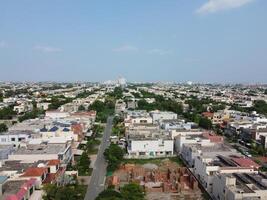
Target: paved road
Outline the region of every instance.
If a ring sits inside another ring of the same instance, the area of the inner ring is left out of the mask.
[[[109,117],[107,120],[107,124],[103,135],[102,140],[98,153],[97,158],[95,162],[94,167],[89,185],[88,186],[87,192],[85,198],[85,200],[95,200],[95,199],[98,195],[98,194],[104,190],[104,185],[106,173],[106,170],[107,164],[103,155],[103,154],[105,150],[109,145],[110,144],[109,139],[111,134],[113,117]]]

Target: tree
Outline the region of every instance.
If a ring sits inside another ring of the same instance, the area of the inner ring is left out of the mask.
[[[35,108],[30,112],[28,112],[18,118],[19,122],[21,122],[25,120],[31,119],[35,119],[36,118],[45,113],[43,112],[45,111]]]
[[[96,124],[94,124],[92,128],[93,134],[96,135],[99,133],[102,133],[104,130],[104,126]]]
[[[59,186],[52,184],[48,184],[44,185],[43,189],[45,193],[42,198],[45,200],[83,200],[86,192],[86,186],[75,184],[71,184],[64,186]]]
[[[205,129],[209,129],[208,130],[212,128],[212,123],[210,119],[209,121],[209,119],[205,117],[201,117],[199,121],[199,126]]]
[[[267,103],[263,100],[258,100],[254,102],[254,104],[253,109],[259,113],[262,114],[267,114]]]
[[[108,168],[107,166],[108,171],[112,171],[116,170],[121,163],[122,159],[123,159],[124,151],[119,146],[115,144],[111,144],[105,151],[104,153],[105,159],[106,159],[108,163]]]
[[[144,200],[145,198],[145,193],[143,188],[139,185],[134,183],[130,183],[123,186],[120,191],[122,192],[118,192],[113,189],[109,188],[100,193],[96,200]]]
[[[105,102],[104,102],[97,100],[94,103],[89,106],[88,110],[95,110],[97,112],[96,121],[105,122],[106,122],[108,116],[114,113],[115,105],[115,99],[112,97],[106,97]]]
[[[81,156],[78,162],[78,171],[79,175],[88,175],[89,173],[89,166],[91,162],[86,151],[84,151]]]
[[[0,119],[12,119],[13,116],[17,114],[15,113],[17,112],[13,111],[13,107],[11,106],[9,107],[7,107],[0,110]]]
[[[3,93],[1,89],[0,91],[0,102],[4,101],[3,100]]]
[[[86,110],[84,106],[82,105],[81,104],[78,108],[78,111],[85,111]]]
[[[46,193],[43,197],[44,200],[55,200],[55,197],[57,193],[58,187],[57,189],[56,185],[52,184],[48,184],[44,185],[43,189],[45,192]]]
[[[108,94],[116,99],[121,99],[123,96],[123,91],[121,87],[116,87],[112,93],[110,93]]]
[[[118,192],[112,189],[109,188],[100,193],[96,199],[97,200],[122,200],[122,195]]]
[[[126,185],[121,188],[121,194],[123,198],[123,199],[128,200],[144,200],[145,198],[145,193],[143,189],[140,185],[133,183],[131,183]]]
[[[7,128],[6,124],[2,123],[0,125],[0,133],[5,132],[8,130],[8,126]]]
[[[49,109],[52,110],[58,109],[61,105],[63,105],[67,103],[69,103],[74,99],[70,98],[66,98],[66,97],[62,95],[60,96],[54,96],[51,98],[51,102],[50,102],[51,104],[49,105]]]
[[[124,121],[123,117],[115,116],[113,120],[112,134],[115,135],[120,136],[125,134],[125,128],[123,123],[122,122]]]

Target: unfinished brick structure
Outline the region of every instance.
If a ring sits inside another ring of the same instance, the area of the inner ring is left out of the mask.
[[[171,192],[175,193],[183,191],[187,191],[194,190],[194,191],[199,190],[197,181],[187,168],[183,167],[177,167],[169,166],[156,168],[152,168],[148,169],[140,165],[128,164],[121,166],[121,168],[115,172],[113,177],[109,180],[109,184],[118,187],[124,183],[134,182],[144,186],[146,192]]]

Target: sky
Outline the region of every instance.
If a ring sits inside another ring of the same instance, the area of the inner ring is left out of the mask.
[[[182,82],[187,81],[211,83],[267,83],[267,0],[261,0],[0,0],[0,81],[100,81],[117,79],[119,77],[124,77],[129,81],[169,81]]]

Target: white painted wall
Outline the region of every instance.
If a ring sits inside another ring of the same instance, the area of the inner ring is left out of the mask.
[[[144,152],[146,155],[150,155],[153,153],[155,156],[157,152],[159,155],[161,151],[162,153],[160,154],[165,154],[165,152],[170,152],[171,156],[173,153],[173,140],[164,140],[158,139],[160,140],[131,140],[130,142],[130,146],[128,146],[128,152],[129,154],[133,153],[137,153],[139,155],[140,152]]]

